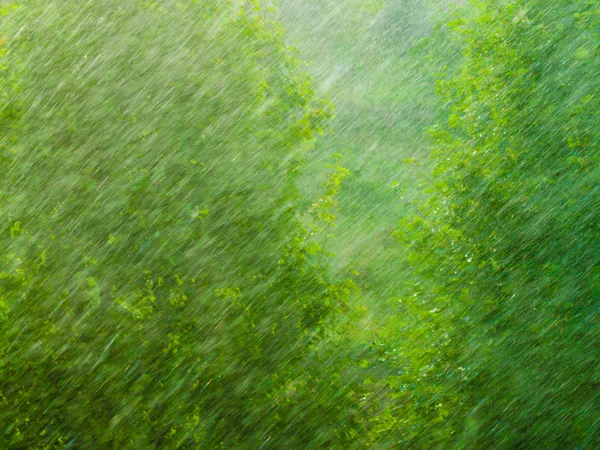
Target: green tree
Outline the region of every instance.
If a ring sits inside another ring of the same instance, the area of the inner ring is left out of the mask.
[[[597,359],[600,329],[597,325],[600,272],[599,205],[600,155],[598,60],[600,7],[593,1],[563,1],[514,0],[486,2],[470,1],[461,18],[450,23],[451,34],[462,55],[457,67],[439,80],[438,90],[447,103],[447,121],[433,130],[435,175],[431,198],[421,216],[404,222],[396,234],[412,248],[411,264],[417,276],[412,298],[402,298],[407,311],[422,324],[421,345],[411,350],[414,370],[425,368],[426,376],[414,376],[412,403],[427,406],[415,423],[422,431],[410,447],[507,448],[596,448],[600,439]],[[432,418],[443,433],[432,443],[424,437]]]
[[[297,373],[310,348],[319,342],[327,315],[344,307],[352,284],[329,281],[326,255],[318,244],[319,233],[302,221],[295,181],[304,157],[330,113],[330,105],[315,97],[307,76],[299,72],[276,23],[269,20],[256,2],[238,2],[87,1],[77,2],[21,0],[1,17],[8,51],[2,55],[2,122],[0,216],[3,224],[0,281],[0,417],[2,446],[16,449],[87,448],[293,448],[287,440],[292,432],[318,434],[318,430],[297,431],[292,417],[281,412],[290,373]],[[323,201],[313,208],[314,222],[331,220],[341,172],[337,169]]]

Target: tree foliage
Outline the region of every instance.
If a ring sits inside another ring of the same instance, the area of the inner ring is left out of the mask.
[[[309,30],[335,64],[322,60],[318,77],[346,80],[344,103],[353,106],[360,97],[368,107],[347,112],[346,138],[357,152],[373,131],[416,141],[425,121],[438,121],[431,129],[431,183],[417,214],[402,205],[405,216],[394,234],[401,244],[375,247],[368,234],[359,245],[341,232],[336,244],[359,249],[367,274],[339,275],[347,260],[332,268],[330,248],[342,183],[350,174],[336,153],[318,198],[304,198],[297,187],[305,156],[332,116],[332,105],[320,98],[286,42],[282,28],[257,1],[92,1],[23,0],[0,3],[0,224],[0,447],[14,449],[107,448],[305,449],[594,448],[600,444],[599,354],[600,218],[600,80],[600,7],[591,0],[473,0],[458,3],[427,41],[412,45],[430,30],[432,12],[413,16],[415,1],[348,0],[332,6],[315,0],[287,5],[291,17],[305,19],[303,6],[322,15],[319,30]],[[387,181],[354,189],[365,204],[348,209],[346,217],[363,225],[393,203]],[[432,49],[422,80],[408,83],[408,71],[385,77],[388,65],[412,66],[426,48]],[[435,67],[439,104],[424,93]],[[378,177],[395,168],[378,154]],[[356,275],[367,292],[363,297],[351,279]],[[342,34],[323,28],[338,20]],[[399,122],[398,110],[417,116]]]
[[[305,226],[294,181],[304,156],[332,110],[329,104],[318,99],[283,41],[280,27],[265,16],[255,2],[84,1],[76,3],[21,0],[1,19],[7,51],[2,55],[2,172],[0,217],[3,225],[0,282],[0,415],[2,447],[30,449],[83,448],[294,448],[294,440],[310,441],[320,430],[297,428],[287,412],[294,400],[287,394],[309,349],[319,340],[327,314],[344,309],[352,284],[328,280],[326,256],[319,244],[319,235]],[[336,170],[329,189],[313,209],[316,220],[332,219],[341,171]]]
[[[425,327],[425,344],[412,355],[413,367],[422,367],[426,374],[415,388],[413,403],[428,405],[414,425],[420,429],[416,442],[427,448],[592,448],[598,444],[598,368],[596,364],[600,329],[596,324],[599,278],[598,197],[600,129],[598,123],[599,102],[597,77],[600,10],[595,2],[516,0],[487,2],[471,1],[461,18],[449,23],[450,32],[463,57],[439,80],[438,91],[447,103],[447,121],[433,129],[435,178],[430,200],[420,216],[404,221],[396,234],[412,248],[411,264],[418,275],[410,298],[403,299],[411,319]],[[421,438],[426,433],[439,438],[431,442]]]

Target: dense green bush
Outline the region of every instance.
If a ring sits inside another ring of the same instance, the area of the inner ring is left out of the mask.
[[[600,441],[598,348],[600,337],[598,322],[599,276],[600,171],[599,80],[600,7],[595,2],[514,0],[510,1],[471,1],[459,19],[450,23],[450,34],[461,51],[461,60],[450,66],[437,88],[447,103],[447,122],[433,130],[435,177],[431,198],[419,217],[404,221],[396,234],[412,248],[411,264],[415,271],[411,296],[403,298],[408,339],[420,331],[417,348],[408,350],[412,364],[412,405],[421,405],[410,425],[418,432],[406,445],[411,448],[595,448]]]
[[[1,10],[6,51],[2,56],[1,216],[0,323],[0,442],[3,448],[272,448],[297,448],[296,442],[311,442],[320,429],[297,429],[288,413],[295,400],[289,393],[310,347],[317,344],[326,315],[343,307],[352,285],[327,281],[326,257],[318,244],[318,223],[330,221],[343,169],[335,169],[323,198],[311,209],[314,224],[303,225],[294,181],[305,152],[331,112],[328,104],[316,99],[307,77],[298,71],[276,24],[268,20],[254,2],[185,1],[181,2],[104,0],[76,2],[23,0]]]

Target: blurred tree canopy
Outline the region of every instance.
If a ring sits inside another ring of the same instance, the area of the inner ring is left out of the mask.
[[[410,322],[421,323],[426,343],[410,357],[416,366],[422,366],[426,375],[415,389],[415,402],[427,405],[415,426],[422,430],[406,446],[430,448],[596,448],[600,439],[598,397],[600,328],[597,324],[600,274],[599,204],[600,152],[598,61],[600,7],[594,2],[518,0],[512,1],[471,1],[447,26],[447,34],[462,56],[448,65],[438,81],[438,93],[445,99],[447,120],[432,129],[434,174],[431,197],[419,216],[403,221],[396,234],[412,249],[409,261],[419,277],[411,281],[411,297],[402,299],[409,317],[404,325],[410,340]],[[432,441],[421,441],[424,434],[438,436]]]
[[[331,105],[315,96],[307,76],[298,70],[276,23],[270,21],[255,2],[82,1],[78,3],[24,0],[3,8],[2,100],[1,195],[2,243],[0,282],[0,386],[3,448],[256,448],[258,443],[280,448],[295,448],[294,440],[308,439],[299,432],[281,441],[292,421],[286,415],[294,400],[287,393],[297,378],[298,365],[321,334],[320,326],[330,312],[343,310],[352,285],[328,280],[326,257],[318,244],[319,226],[333,216],[342,167],[333,171],[331,184],[303,221],[294,181],[307,150],[331,113]]]
[[[600,444],[599,399],[600,197],[600,5],[591,0],[470,0],[466,2],[366,0],[283,2],[287,16],[304,23],[295,34],[321,41],[328,59],[318,63],[317,80],[335,87],[345,111],[347,140],[362,145],[375,131],[390,142],[405,137],[404,150],[428,134],[432,154],[428,163],[413,158],[429,149],[413,150],[404,167],[428,178],[413,189],[418,208],[384,208],[399,200],[366,177],[354,191],[366,205],[347,209],[347,222],[365,222],[366,215],[397,214],[396,241],[377,246],[341,234],[348,247],[364,248],[366,273],[343,274],[344,260],[334,268],[328,248],[348,172],[337,152],[328,166],[309,169],[328,176],[315,197],[303,195],[298,182],[318,136],[328,129],[334,106],[319,95],[272,11],[257,1],[167,0],[96,1],[20,0],[0,3],[0,447],[11,449],[180,449],[448,449],[597,448]],[[348,152],[369,176],[395,170],[388,152],[370,160]],[[310,29],[306,14],[318,16],[319,29]],[[436,79],[437,99],[427,98],[428,86]]]

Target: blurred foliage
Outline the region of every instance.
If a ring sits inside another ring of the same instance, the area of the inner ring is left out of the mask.
[[[435,173],[430,198],[419,216],[404,220],[396,235],[412,249],[409,262],[419,276],[411,282],[412,294],[400,300],[408,315],[405,326],[407,339],[422,329],[420,348],[411,351],[412,371],[422,367],[413,396],[415,405],[425,406],[410,425],[419,431],[406,445],[411,448],[594,448],[600,443],[597,350],[600,335],[597,318],[600,242],[598,238],[600,169],[598,148],[600,143],[598,81],[599,6],[593,1],[563,1],[514,0],[508,1],[470,1],[447,26],[448,35],[463,57],[449,66],[438,82],[438,92],[446,101],[447,121],[433,128]]]
[[[485,0],[453,1],[405,0],[281,1],[280,10],[259,1],[21,1],[0,3],[0,221],[0,447],[10,449],[107,448],[300,449],[595,448],[600,446],[598,344],[600,166],[599,87],[600,6],[590,0]],[[314,65],[306,67],[290,42]]]
[[[306,358],[322,337],[327,316],[345,311],[353,283],[329,279],[318,224],[332,223],[343,168],[333,168],[330,185],[309,213],[315,225],[308,229],[294,182],[304,155],[331,113],[331,105],[315,96],[308,77],[301,72],[282,39],[281,30],[255,3],[120,1],[55,2],[22,0],[1,20],[7,51],[3,53],[1,180],[2,247],[0,349],[1,447],[18,449],[94,448],[293,448],[324,432],[318,427],[294,424],[293,409],[308,407],[287,394],[298,383],[310,385],[320,372],[300,379]]]

